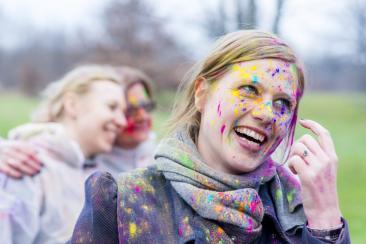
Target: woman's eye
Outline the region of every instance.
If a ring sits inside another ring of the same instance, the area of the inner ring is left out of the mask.
[[[116,110],[118,107],[118,105],[116,104],[110,104],[109,107],[112,111]]]
[[[291,102],[289,100],[285,99],[278,99],[274,101],[274,107],[282,114],[291,112]]]
[[[241,91],[242,89],[246,94],[251,95],[257,95],[258,93],[258,92],[257,88],[251,85],[245,85],[241,87]]]

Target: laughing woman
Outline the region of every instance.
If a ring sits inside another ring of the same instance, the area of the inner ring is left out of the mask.
[[[116,182],[108,173],[96,173],[89,178],[86,184],[86,202],[73,233],[71,243],[268,243],[350,243],[347,224],[340,211],[336,187],[337,156],[329,132],[316,122],[309,120],[300,120],[300,125],[310,130],[315,136],[305,135],[293,143],[299,103],[304,91],[304,76],[302,68],[292,49],[276,36],[268,33],[253,30],[235,32],[220,38],[209,55],[194,66],[182,86],[182,99],[177,102],[170,121],[171,133],[161,142],[155,155],[156,165],[151,167],[120,175]],[[286,160],[292,172],[298,175],[298,180],[283,164]]]
[[[28,141],[38,152],[38,156],[44,165],[42,172],[33,177],[23,177],[20,181],[0,174],[0,242],[17,244],[34,243],[65,243],[72,233],[73,228],[83,204],[83,184],[85,179],[83,167],[85,159],[99,153],[111,151],[117,132],[127,123],[121,109],[124,107],[123,90],[118,77],[111,68],[100,66],[86,66],[77,68],[69,73],[59,81],[52,83],[46,91],[46,95],[35,116],[33,123],[18,127],[10,133],[10,138]]]

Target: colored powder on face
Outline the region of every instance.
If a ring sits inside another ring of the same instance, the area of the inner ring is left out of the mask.
[[[257,70],[257,67],[254,65],[249,68],[253,71]]]
[[[272,72],[272,77],[274,77],[278,72],[279,74],[280,69],[278,68],[277,67],[273,73]]]
[[[140,186],[136,186],[135,188],[135,192],[138,193],[142,192],[141,191],[141,190]]]
[[[282,106],[281,109],[281,114],[282,116],[285,112],[285,106]]]
[[[272,102],[269,101],[265,103],[265,107],[267,108],[268,112],[272,112]]]
[[[240,97],[240,90],[235,90],[233,91],[232,91],[231,95],[232,93],[232,96],[236,97]]]
[[[136,126],[136,122],[131,118],[127,118],[127,125],[124,129],[123,127],[123,132],[130,134],[134,133],[137,127]]]
[[[255,85],[258,81],[258,76],[257,75],[253,75],[252,78],[253,85],[254,83]]]
[[[243,79],[250,79],[251,76],[250,73],[245,73],[247,72],[244,73],[241,75]]]
[[[239,113],[239,108],[237,106],[234,110],[234,114],[236,117]]]
[[[136,233],[136,230],[137,228],[135,223],[129,223],[129,229],[130,235],[132,238],[135,237]]]
[[[128,95],[128,98],[127,99],[129,104],[134,105],[138,105],[138,101],[136,97],[137,96],[132,95]]]
[[[218,105],[217,110],[218,115],[221,116],[221,101]]]
[[[220,130],[220,131],[222,135],[225,129],[226,125],[225,124],[223,125],[222,126]]]

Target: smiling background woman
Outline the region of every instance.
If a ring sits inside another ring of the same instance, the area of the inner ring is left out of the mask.
[[[308,120],[299,121],[302,126],[311,130],[318,139],[306,134],[293,144],[293,139],[297,118],[297,111],[304,89],[304,77],[302,68],[292,50],[280,38],[268,33],[253,30],[234,32],[219,39],[210,54],[194,66],[182,86],[182,99],[177,102],[170,123],[172,131],[160,144],[155,155],[157,165],[118,176],[118,183],[107,173],[97,173],[90,177],[86,184],[86,203],[75,228],[71,242],[80,243],[261,243],[350,243],[347,224],[340,213],[336,185],[337,158],[329,132],[316,122]],[[287,160],[292,171],[299,176],[300,184],[282,163]],[[282,155],[279,161],[273,159],[274,153]]]

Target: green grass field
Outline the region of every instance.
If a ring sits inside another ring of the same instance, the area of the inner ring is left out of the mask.
[[[338,188],[342,211],[349,223],[353,243],[365,243],[366,239],[366,233],[363,229],[366,225],[366,212],[362,205],[366,203],[366,191],[362,188],[366,186],[366,145],[365,141],[366,137],[366,94],[336,94],[314,93],[310,95],[305,96],[301,104],[299,117],[316,120],[326,127],[332,134],[337,150],[339,161]],[[2,94],[0,97],[0,135],[4,137],[9,129],[28,120],[30,111],[35,107],[37,99],[25,98],[15,94]],[[173,103],[173,94],[168,92],[163,92],[157,96],[158,102],[158,108],[154,115],[154,129],[160,137],[165,130],[163,125],[169,115],[170,108]],[[304,133],[305,129],[299,128],[296,133],[297,137]]]

